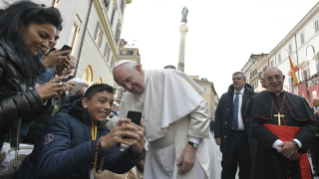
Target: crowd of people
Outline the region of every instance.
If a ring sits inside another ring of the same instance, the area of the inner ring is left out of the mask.
[[[200,96],[205,92],[188,75],[169,65],[159,70],[144,70],[129,59],[120,61],[113,68],[114,81],[126,90],[119,107],[114,101],[114,88],[107,84],[97,84],[74,91],[77,81],[73,73],[77,60],[71,53],[70,49],[55,49],[62,27],[61,13],[53,7],[45,7],[29,1],[19,1],[0,11],[0,152],[5,142],[9,142],[11,147],[18,152],[20,142],[35,145],[33,150],[19,166],[15,161],[13,165],[16,179],[51,178],[68,178],[169,179],[234,179],[239,166],[239,179],[310,179],[319,174],[318,133],[319,98],[313,98],[313,110],[303,98],[284,91],[283,86],[284,76],[278,68],[268,68],[262,78],[261,83],[267,90],[257,94],[251,85],[247,84],[245,74],[237,71],[232,76],[233,83],[221,98],[215,113],[215,123],[210,122],[213,116],[209,116],[207,102]],[[220,146],[222,154],[222,170],[220,175],[215,152],[216,144]],[[312,173],[306,152],[311,148],[314,173]],[[215,143],[212,137],[210,130],[214,133]],[[128,119],[130,113],[136,115]]]
[[[211,151],[213,146],[209,131],[209,116],[207,102],[201,97],[202,89],[186,74],[173,69],[167,70],[147,71],[130,61],[125,60],[117,63],[113,70],[114,80],[120,85],[127,90],[119,107],[114,106],[114,88],[107,84],[96,84],[77,91],[75,95],[69,95],[77,83],[72,72],[78,60],[71,54],[71,50],[55,49],[61,31],[63,31],[61,13],[55,8],[36,4],[30,1],[18,1],[0,11],[0,100],[0,151],[6,141],[10,143],[10,147],[17,152],[12,166],[15,172],[15,178],[91,178],[120,178],[141,179],[140,172],[144,172],[144,178],[181,178],[185,179],[204,178],[219,178],[216,159]],[[18,166],[17,161],[20,143],[34,144],[34,149]],[[127,114],[133,111],[141,114],[141,122],[135,122],[127,118]],[[162,92],[173,91],[171,95]],[[2,166],[2,161],[0,161],[0,171]]]

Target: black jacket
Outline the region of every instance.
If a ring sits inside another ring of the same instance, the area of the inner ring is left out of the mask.
[[[234,89],[233,85],[230,85],[227,93],[224,93],[221,98],[218,105],[215,114],[215,115],[214,138],[221,138],[221,144],[220,149],[222,153],[228,152],[227,151],[227,144],[230,138],[233,115],[233,101]],[[254,91],[253,87],[249,84],[245,84],[245,88],[242,100],[241,112],[244,126],[247,133],[250,150],[252,153],[253,149],[253,144],[252,140],[250,133],[249,126],[249,122],[245,119],[244,115],[252,96],[255,94]]]
[[[29,90],[25,83],[23,83],[23,73],[21,59],[19,59],[12,48],[2,39],[0,39],[0,150],[7,134],[9,133],[11,123],[34,113],[41,107],[43,106],[43,102],[39,94],[36,90]]]
[[[317,129],[316,130],[318,134],[319,132],[319,116],[317,116],[316,114],[314,115],[316,119],[318,122],[316,125]],[[314,114],[314,109],[315,108],[311,107],[311,110]]]

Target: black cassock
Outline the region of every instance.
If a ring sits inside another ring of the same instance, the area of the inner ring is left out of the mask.
[[[277,95],[268,91],[264,91],[252,98],[250,105],[246,114],[250,124],[251,134],[256,141],[252,166],[252,179],[309,179],[313,178],[307,157],[306,152],[309,147],[315,138],[316,130],[315,118],[307,102],[301,97],[287,92],[283,92]],[[302,148],[298,149],[301,156],[298,160],[290,161],[287,159],[275,149],[272,146],[277,139],[281,139],[283,142],[290,141],[295,138],[299,140],[302,144]],[[283,117],[280,118],[280,122],[278,121],[278,117],[273,116],[278,114],[277,109]]]

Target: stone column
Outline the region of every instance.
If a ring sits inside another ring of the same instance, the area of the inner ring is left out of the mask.
[[[186,23],[184,22],[180,27],[180,35],[181,33],[180,40],[179,56],[178,69],[178,70],[184,72],[184,67],[185,51],[185,46],[186,34],[188,31],[188,27]]]

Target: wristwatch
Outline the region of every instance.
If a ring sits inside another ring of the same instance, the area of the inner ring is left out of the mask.
[[[189,140],[188,144],[190,145],[195,149],[199,148],[198,147],[198,144],[193,142],[190,142]]]
[[[298,150],[299,148],[299,147],[298,143],[294,140],[292,140],[292,142],[297,148]]]

